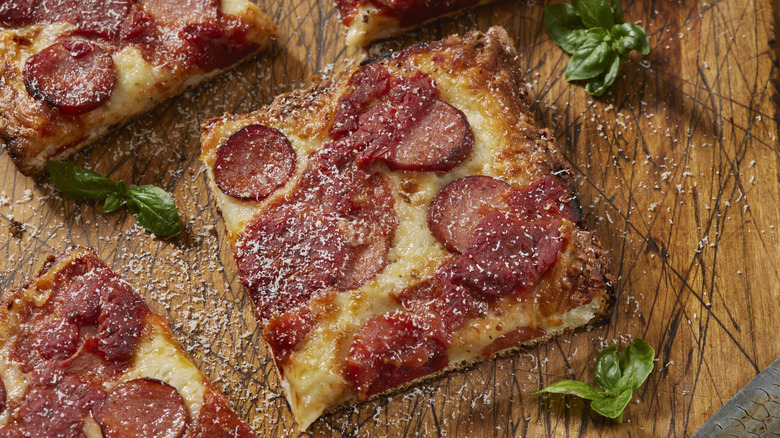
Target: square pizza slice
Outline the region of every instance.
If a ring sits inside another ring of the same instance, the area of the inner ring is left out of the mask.
[[[91,249],[74,247],[55,258],[51,256],[36,278],[17,288],[5,291],[0,298],[0,437],[116,438],[135,437],[180,438],[249,438],[255,436],[251,428],[233,411],[225,397],[196,367],[174,338],[167,320],[151,310],[131,287],[97,258]]]
[[[245,0],[6,0],[0,3],[0,139],[19,170],[27,176],[44,173],[46,160],[66,158],[107,133],[112,128],[150,109],[155,105],[213,76],[266,47],[275,38],[276,26],[255,5]]]
[[[367,46],[377,40],[388,38],[429,21],[454,13],[463,9],[489,3],[494,0],[444,0],[440,1],[420,0],[336,0],[343,24],[347,27],[346,44],[352,46]]]
[[[326,411],[409,385],[552,337],[596,321],[607,314],[612,298],[606,258],[597,238],[584,227],[581,208],[573,192],[573,176],[549,130],[538,128],[531,114],[516,51],[504,29],[494,27],[486,33],[475,32],[409,48],[279,97],[267,107],[245,115],[229,115],[208,121],[202,127],[202,158],[225,223],[241,281],[252,299],[294,417],[304,429]]]

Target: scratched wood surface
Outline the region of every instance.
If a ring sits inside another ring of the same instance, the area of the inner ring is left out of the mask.
[[[501,24],[515,39],[539,122],[553,130],[576,175],[587,220],[608,251],[617,282],[617,303],[607,324],[567,336],[509,358],[483,364],[395,396],[322,418],[308,430],[313,436],[689,436],[745,384],[780,355],[780,154],[777,149],[779,90],[776,2],[770,0],[688,1],[622,1],[627,19],[645,25],[654,49],[645,59],[633,57],[607,95],[597,100],[562,79],[568,57],[552,43],[541,22],[544,1],[503,1],[438,22],[368,52],[343,47],[344,36],[331,0],[261,0],[257,3],[280,25],[281,41],[277,48],[202,87],[159,106],[77,157],[76,162],[132,184],[157,184],[174,194],[186,229],[181,237],[161,241],[142,231],[128,213],[101,214],[94,204],[64,200],[47,181],[37,182],[16,172],[4,149],[0,157],[0,290],[15,286],[36,273],[46,256],[73,244],[88,245],[142,292],[156,310],[170,316],[176,335],[262,437],[307,435],[294,426],[240,284],[228,247],[221,242],[226,233],[208,191],[199,160],[198,123],[224,112],[245,112],[270,102],[277,94],[305,85],[315,73],[338,71],[380,50]],[[659,354],[653,374],[628,407],[622,425],[595,417],[578,399],[540,399],[526,394],[557,380],[573,377],[591,382],[596,352],[615,341],[624,346],[636,337],[649,341]]]

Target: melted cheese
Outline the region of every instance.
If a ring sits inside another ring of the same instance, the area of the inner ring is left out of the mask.
[[[159,327],[154,326],[154,332],[140,342],[137,346],[132,367],[118,382],[112,382],[109,386],[112,387],[121,382],[143,377],[160,380],[176,388],[179,393],[183,398],[192,418],[196,418],[203,403],[203,399],[206,388],[203,376],[198,369],[167,336]],[[107,386],[106,390],[111,390]]]
[[[192,419],[197,417],[202,407],[208,383],[203,375],[179,346],[175,342],[164,318],[160,315],[150,314],[144,320],[144,329],[135,349],[130,367],[118,380],[103,382],[103,391],[108,392],[120,383],[139,378],[150,378],[162,381],[174,387],[182,397]],[[15,291],[11,302],[3,302],[0,311],[0,377],[6,390],[6,398],[12,406],[21,406],[32,376],[22,372],[19,364],[10,360],[10,350],[20,330],[19,312],[31,305],[39,308],[46,305],[51,296],[51,281],[56,278],[58,272],[72,260],[87,253],[87,249],[76,249],[66,258],[62,258],[42,276],[37,278],[27,289]],[[90,417],[86,417],[83,432],[87,438],[101,438],[102,434],[99,425]],[[10,423],[12,409],[6,409],[0,415],[0,426]]]
[[[489,90],[475,90],[470,82],[480,71],[451,73],[441,72],[439,67],[422,56],[414,59],[417,68],[434,76],[443,99],[464,113],[474,134],[475,142],[473,151],[457,168],[444,173],[395,171],[382,167],[381,171],[390,180],[398,222],[384,270],[356,290],[337,294],[328,305],[328,310],[318,317],[317,323],[283,370],[282,385],[297,422],[304,429],[327,409],[357,398],[342,372],[355,333],[370,319],[376,316],[401,309],[392,296],[433,276],[437,269],[453,256],[431,233],[427,224],[428,207],[435,196],[450,182],[469,175],[490,175],[522,187],[537,179],[517,170],[516,163],[503,159],[512,148],[514,139],[507,135],[507,122],[489,115],[503,113]],[[504,333],[524,327],[538,328],[551,335],[590,321],[605,304],[599,299],[564,314],[541,316],[535,299],[519,303],[515,297],[504,297],[493,306],[501,309],[482,318],[473,318],[454,334],[452,345],[447,352],[451,366],[481,358],[483,350]],[[253,115],[227,119],[211,128],[219,134],[204,137],[204,161],[210,178],[209,182],[215,194],[231,239],[241,232],[251,218],[260,213],[267,204],[289,193],[305,168],[305,156],[323,146],[321,139],[304,141],[294,133],[297,128],[278,121],[262,122],[280,130],[287,136],[297,153],[298,161],[295,175],[269,198],[260,202],[243,202],[222,193],[214,184],[212,168],[217,147],[231,134],[249,123],[258,123]],[[562,254],[566,264],[575,264],[574,245],[568,245]],[[563,231],[583,239],[588,235],[565,221]],[[318,305],[316,297],[311,304],[313,309]]]

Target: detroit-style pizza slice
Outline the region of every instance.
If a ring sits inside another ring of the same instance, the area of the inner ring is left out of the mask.
[[[604,318],[612,301],[607,261],[597,238],[585,226],[574,189],[574,178],[549,131],[538,127],[531,114],[516,51],[504,29],[494,27],[486,33],[475,32],[409,48],[277,98],[271,105],[245,115],[228,115],[205,122],[202,128],[202,155],[215,198],[222,213],[242,283],[251,297],[295,419],[304,429],[325,411],[413,385],[417,382],[544,340]]]

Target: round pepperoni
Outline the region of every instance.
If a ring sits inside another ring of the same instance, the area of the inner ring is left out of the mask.
[[[393,147],[385,160],[391,167],[408,170],[423,171],[446,171],[455,167],[463,161],[473,149],[474,141],[474,136],[470,126],[465,116],[461,111],[449,104],[437,99],[405,135],[402,140]]]
[[[141,378],[121,383],[117,386],[107,395],[105,400],[96,413],[96,417],[106,438],[132,438],[137,437],[180,438],[184,433],[190,418],[183,398],[175,388],[168,384],[157,380],[146,378]]]
[[[57,108],[64,114],[75,115],[86,113],[100,107],[110,96],[116,81],[116,74],[112,57],[97,44],[82,40],[64,40],[48,47],[27,59],[24,71],[25,83],[28,93],[35,98],[43,101]]]
[[[429,209],[427,220],[430,231],[451,252],[461,253],[465,251],[469,240],[482,218],[492,211],[508,208],[506,199],[514,189],[507,183],[492,177],[478,175],[465,177],[452,182],[443,188],[434,198]]]
[[[360,399],[364,400],[369,396],[431,373],[447,366],[448,362],[443,341],[430,335],[429,330],[416,316],[402,311],[378,316],[368,321],[356,334],[348,354],[345,372],[346,376],[358,393]]]
[[[237,199],[258,201],[268,196],[289,179],[295,170],[296,155],[289,140],[278,129],[256,124],[244,127],[232,135],[227,140],[217,151],[214,167],[215,182],[222,192]]]
[[[485,216],[468,242],[468,248],[464,255],[456,258],[446,265],[446,271],[450,280],[455,284],[464,286],[474,295],[490,300],[523,290],[532,284],[555,263],[558,254],[565,243],[557,228],[561,220],[551,222],[546,226],[527,223],[509,217],[506,213],[495,211]]]
[[[101,291],[101,300],[103,305],[99,319],[96,350],[103,358],[110,362],[120,362],[129,360],[132,356],[144,325],[143,318],[149,310],[129,285],[116,281],[112,281],[107,283]]]
[[[44,360],[59,360],[69,358],[77,352],[79,345],[79,329],[76,324],[66,319],[53,320],[46,324],[37,335],[37,339],[34,345]]]

